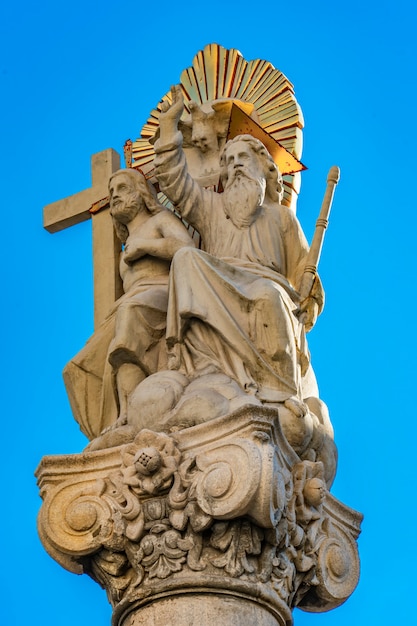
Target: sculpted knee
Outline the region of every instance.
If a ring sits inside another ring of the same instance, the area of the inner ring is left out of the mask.
[[[281,301],[281,295],[272,282],[266,279],[258,279],[251,285],[250,290],[250,296],[253,301],[262,302],[266,302],[277,303]]]

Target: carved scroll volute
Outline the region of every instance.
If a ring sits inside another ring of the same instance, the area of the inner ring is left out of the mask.
[[[258,431],[256,434],[262,458],[262,474],[259,487],[256,491],[247,512],[248,516],[259,525],[265,528],[272,528],[276,526],[281,518],[284,510],[287,504],[289,482],[291,479],[285,460],[281,452],[276,446],[271,438],[264,433]]]
[[[65,568],[75,573],[83,573],[82,567],[77,561],[80,557],[95,552],[112,533],[112,512],[107,502],[100,497],[96,480],[81,482],[66,481],[57,486],[49,485],[44,502],[39,514],[38,521],[39,534],[43,544],[48,553]]]
[[[326,528],[328,536],[322,541],[317,554],[316,574],[319,584],[311,589],[310,593],[306,594],[298,605],[300,609],[311,612],[320,612],[330,610],[339,606],[349,598],[358,584],[360,571],[360,564],[356,540],[360,532],[360,526],[363,516],[327,494],[324,509],[327,516]]]
[[[317,576],[320,582],[317,588],[317,593],[320,598],[325,601],[329,608],[335,608],[344,602],[353,592],[359,580],[359,561],[356,543],[344,532],[340,528],[335,528],[331,536],[324,541],[319,550],[318,557]]]
[[[249,504],[259,484],[261,472],[261,459],[258,449],[252,442],[242,439],[236,439],[231,442],[200,454],[196,458],[197,467],[201,471],[196,487],[197,499],[198,503],[204,512],[218,519],[230,519],[245,514]]]
[[[275,525],[284,507],[285,499],[285,483],[283,475],[283,468],[278,468],[278,460],[274,454],[274,447],[271,442],[260,441],[258,445],[251,440],[238,438],[198,455],[196,459],[197,466],[200,471],[196,486],[198,504],[204,512],[217,519],[224,520],[248,515],[262,527],[270,528]]]

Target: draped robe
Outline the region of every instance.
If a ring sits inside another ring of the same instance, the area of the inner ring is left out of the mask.
[[[181,249],[175,255],[171,264],[167,321],[167,341],[172,367],[180,367],[189,375],[197,375],[211,366],[227,374],[250,393],[256,393],[262,401],[283,401],[292,396],[319,395],[309,360],[303,328],[294,314],[299,304],[298,286],[301,278],[309,248],[297,218],[290,208],[277,204],[260,206],[249,227],[237,227],[225,213],[222,194],[200,187],[189,175],[183,150],[181,133],[177,133],[171,143],[156,142],[155,172],[161,188],[185,220],[201,234],[202,250]],[[312,294],[322,305],[323,295],[320,282],[316,281]]]

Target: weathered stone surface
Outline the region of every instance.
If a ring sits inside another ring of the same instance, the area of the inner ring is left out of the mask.
[[[289,624],[294,605],[310,611],[322,611],[338,606],[351,594],[357,583],[359,571],[356,543],[361,516],[334,499],[326,489],[322,463],[300,460],[283,436],[276,409],[247,407],[234,414],[169,435],[142,430],[133,442],[117,448],[63,457],[44,457],[37,473],[44,503],[39,519],[39,531],[44,545],[53,558],[74,573],[86,572],[104,586],[115,609],[115,624],[142,624],[161,611],[158,623],[162,624],[168,609],[178,614],[179,623],[187,623],[191,609],[182,614],[182,607],[204,602],[207,619],[207,624],[227,601],[222,595],[241,597],[248,601],[242,608],[246,624]],[[174,608],[167,598],[178,598]],[[146,611],[136,614],[136,608],[146,606]]]
[[[175,624],[179,626],[190,626],[193,619],[201,626],[211,626],[215,624],[227,624],[231,626],[240,626],[244,624],[262,626],[284,626],[288,623],[283,616],[272,613],[259,601],[249,601],[243,597],[236,598],[230,595],[223,594],[223,590],[219,589],[215,593],[205,594],[175,595],[169,598],[165,598],[143,606],[141,610],[120,619],[119,624],[126,626],[148,626],[152,624]]]
[[[94,300],[94,324],[97,329],[107,315],[114,302],[121,294],[121,282],[118,270],[118,258],[120,254],[120,244],[116,238],[111,220],[107,211],[98,211],[98,209],[108,206],[108,181],[111,174],[120,168],[120,156],[114,149],[108,149],[91,156],[91,167],[92,187],[64,199],[45,206],[43,218],[44,226],[49,232],[53,233],[91,218],[94,212],[92,227],[93,238]],[[106,267],[105,273],[102,267]]]
[[[169,211],[159,203],[152,185],[137,170],[120,170],[112,175],[109,182],[110,208],[116,233],[124,247],[120,260],[120,273],[123,283],[124,294],[115,304],[109,314],[82,351],[66,366],[64,377],[73,412],[83,431],[89,438],[93,438],[115,422],[119,425],[126,423],[128,398],[138,385],[147,375],[167,367],[165,344],[166,313],[168,300],[168,283],[170,259],[181,246],[194,246],[193,242],[184,225]]]
[[[324,305],[324,291],[316,271],[339,168],[332,168],[311,249],[295,215],[293,201],[283,200],[284,174],[293,173],[290,156],[271,133],[262,126],[262,104],[245,99],[243,87],[223,99],[215,89],[207,88],[207,101],[183,103],[184,86],[177,85],[160,106],[150,154],[155,155],[147,177],[134,169],[118,170],[110,176],[108,190],[109,215],[104,206],[101,218],[113,221],[114,234],[104,236],[111,259],[120,245],[120,275],[124,290],[82,350],[67,365],[64,376],[75,419],[91,441],[82,454],[43,458],[37,472],[43,504],[39,517],[39,533],[47,551],[70,572],[87,574],[104,587],[114,608],[113,626],[138,626],[144,624],[206,624],[290,626],[294,606],[314,613],[338,607],[354,591],[360,571],[356,544],[362,516],[332,497],[329,491],[336,472],[337,454],[328,409],[319,394],[306,339]],[[264,69],[270,98],[276,88],[284,93],[283,108],[291,110],[292,124],[301,125],[288,80]],[[296,132],[292,148],[298,155],[301,147]],[[215,45],[204,55],[222,53]],[[236,50],[224,58],[226,66]]]

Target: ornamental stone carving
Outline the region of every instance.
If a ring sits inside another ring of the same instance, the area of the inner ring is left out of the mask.
[[[45,457],[37,471],[44,503],[39,520],[40,535],[51,556],[72,572],[88,574],[104,586],[115,609],[114,624],[125,624],[129,611],[178,594],[200,597],[204,594],[222,595],[226,589],[251,601],[260,601],[278,624],[291,622],[291,609],[296,606],[311,611],[321,611],[336,607],[347,599],[357,584],[359,567],[356,545],[361,516],[333,498],[327,490],[322,462],[300,461],[283,436],[276,409],[248,407],[222,418],[169,435],[142,430],[131,444],[65,457]]]
[[[267,62],[246,63],[237,52],[212,45],[197,55],[194,68],[167,94],[127,156],[128,168],[112,172],[108,186],[109,197],[98,204],[108,212],[120,250],[119,268],[123,291],[87,343],[65,368],[64,377],[74,415],[90,442],[81,454],[43,458],[37,472],[43,503],[39,516],[39,534],[48,553],[70,572],[87,574],[104,587],[114,608],[113,626],[140,626],[148,623],[209,626],[221,617],[224,625],[290,626],[294,607],[317,613],[337,607],[351,595],[360,576],[356,543],[362,516],[335,499],[329,491],[336,472],[337,454],[328,408],[319,395],[306,338],[324,305],[324,290],[316,270],[339,169],[332,168],[313,243],[309,247],[294,211],[299,185],[302,117],[288,80]],[[198,100],[192,82],[205,61],[206,98]],[[271,118],[279,132],[268,129]],[[284,120],[290,110],[293,125]]]

